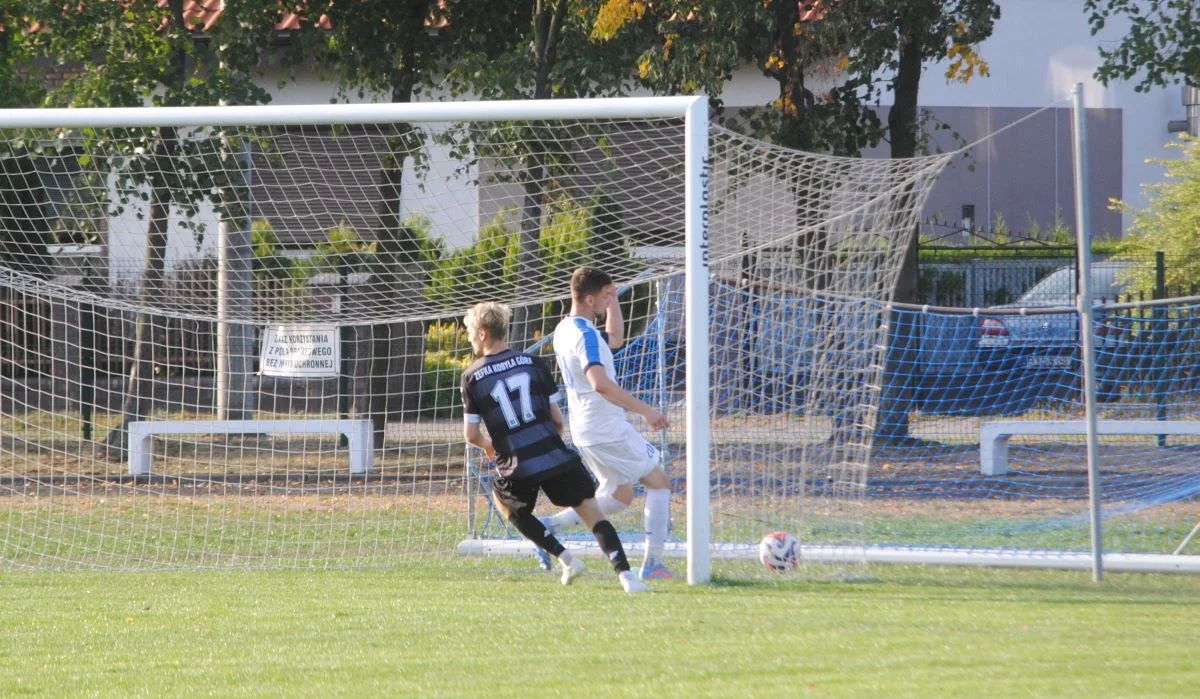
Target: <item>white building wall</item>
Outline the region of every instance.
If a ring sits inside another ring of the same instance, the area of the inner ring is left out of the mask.
[[[146,243],[149,221],[149,202],[133,201],[109,215],[107,239],[109,258],[109,284],[121,286],[137,283],[144,268],[146,257]],[[165,261],[167,269],[177,268],[186,261],[216,256],[217,230],[217,217],[210,203],[200,205],[197,215],[186,228],[181,225],[186,219],[178,207],[171,207],[168,222],[169,231]],[[110,183],[110,191],[116,192],[116,185]],[[148,188],[143,188],[143,192],[148,194]]]
[[[1002,15],[992,36],[977,48],[989,65],[990,77],[972,80],[969,84],[949,83],[944,77],[947,63],[929,65],[922,79],[920,98],[921,106],[1023,107],[1036,108],[1059,101],[1059,106],[1070,107],[1070,93],[1076,83],[1083,82],[1086,107],[1118,108],[1122,110],[1123,168],[1122,197],[1139,208],[1147,203],[1141,187],[1162,180],[1162,167],[1145,161],[1149,158],[1176,158],[1176,152],[1164,147],[1176,137],[1168,131],[1168,121],[1186,118],[1178,85],[1138,94],[1127,81],[1105,87],[1092,77],[1100,63],[1099,46],[1113,44],[1128,31],[1128,21],[1114,21],[1098,35],[1092,36],[1083,8],[1078,0],[999,0]]]

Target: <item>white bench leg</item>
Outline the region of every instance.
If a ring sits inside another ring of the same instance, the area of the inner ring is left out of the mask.
[[[153,451],[151,435],[143,433],[130,426],[128,437],[128,469],[131,476],[150,475],[152,468]]]
[[[364,425],[359,425],[345,433],[348,441],[351,475],[365,475],[373,470],[373,427],[369,422]]]
[[[1008,443],[1010,435],[986,429],[981,430],[980,457],[981,474],[986,475],[1002,475],[1008,472]]]

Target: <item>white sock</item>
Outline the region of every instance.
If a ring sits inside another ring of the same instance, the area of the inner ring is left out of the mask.
[[[550,526],[556,529],[562,529],[583,523],[573,509],[566,508],[551,516],[547,517],[544,521]]]
[[[670,501],[670,489],[647,489],[644,513],[644,521],[646,532],[646,548],[645,557],[646,561],[661,559],[670,519],[669,507]]]
[[[573,508],[566,508],[544,519],[549,526],[561,530],[572,526],[584,524]],[[609,495],[597,495],[596,499],[600,510],[605,516],[616,514],[627,508],[626,504]]]
[[[569,550],[564,549],[564,551],[557,557],[560,563],[565,566],[570,566],[574,559],[574,557]]]
[[[606,515],[613,515],[619,513],[628,507],[627,504],[607,494],[599,494],[595,497],[602,513]]]

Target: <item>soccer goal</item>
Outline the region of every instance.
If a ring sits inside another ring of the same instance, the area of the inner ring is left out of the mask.
[[[894,288],[904,251],[927,195],[950,154],[907,160],[852,159],[793,152],[709,124],[707,100],[683,97],[510,102],[4,111],[1,116],[4,210],[0,257],[0,497],[4,498],[1,559],[5,568],[317,567],[383,565],[425,556],[522,552],[515,533],[488,507],[485,473],[462,442],[458,379],[471,354],[458,321],[471,303],[494,298],[514,307],[513,344],[546,354],[548,335],[567,307],[569,272],[586,263],[608,270],[621,288],[628,340],[616,357],[622,383],[669,414],[671,427],[657,435],[673,480],[673,551],[686,558],[689,582],[706,582],[716,566],[750,557],[763,533],[782,529],[837,561],[865,561],[864,505]],[[632,550],[640,543],[640,505],[618,521]]]

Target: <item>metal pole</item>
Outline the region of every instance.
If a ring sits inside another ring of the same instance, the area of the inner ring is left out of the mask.
[[[1089,492],[1089,513],[1093,562],[1093,578],[1097,583],[1103,579],[1103,550],[1100,511],[1100,479],[1098,457],[1093,309],[1091,283],[1091,246],[1089,204],[1087,185],[1086,115],[1083,98],[1083,83],[1077,83],[1073,91],[1074,141],[1074,165],[1077,249],[1079,262],[1077,276],[1078,289],[1077,306],[1080,319],[1081,357],[1087,440],[1087,461]]]
[[[231,270],[232,293],[232,306],[237,324],[231,328],[230,345],[231,355],[230,378],[232,419],[251,419],[257,409],[257,388],[255,376],[255,359],[253,355],[256,326],[249,321],[254,315],[253,254],[252,228],[254,212],[253,189],[254,175],[250,140],[240,136],[241,147],[240,159],[244,199],[244,217],[238,224]]]
[[[231,149],[234,142],[241,144],[240,155],[236,159],[242,181],[232,190],[242,198],[240,216],[234,218],[228,210],[222,213],[218,225],[217,263],[216,394],[216,419],[248,419],[255,408],[250,371],[253,340],[248,322],[252,314],[252,279],[251,208],[250,193],[251,181],[249,145],[243,138],[226,140]]]
[[[657,298],[656,303],[657,309],[656,326],[656,346],[657,350],[656,363],[658,398],[656,407],[665,414],[667,406],[666,352],[665,347],[667,314],[666,297],[668,287],[666,278],[660,278],[656,283]],[[665,470],[668,459],[668,430],[664,429],[660,431],[659,439],[663,465]]]
[[[711,175],[708,151],[708,102],[702,96],[690,104],[685,119],[686,158],[685,163],[685,282],[686,444],[687,582],[691,585],[706,583],[711,579],[711,533],[709,447],[709,306],[709,201],[708,182]]]
[[[216,335],[216,356],[215,417],[218,421],[227,419],[229,406],[229,328],[228,324],[229,308],[229,273],[230,247],[229,232],[230,224],[226,215],[222,215],[218,223],[217,262]]]
[[[1194,87],[1189,85],[1184,85],[1183,90],[1183,102],[1187,112],[1188,131],[1190,135],[1196,138],[1200,138],[1200,85]],[[1197,76],[1195,80],[1200,81],[1200,76]]]
[[[1162,359],[1162,352],[1154,352],[1153,381],[1156,404],[1156,416],[1158,420],[1163,421],[1167,420],[1167,397],[1166,392],[1163,388],[1166,371]],[[1167,308],[1161,305],[1156,305],[1152,312],[1154,327],[1151,337],[1156,339],[1155,347],[1159,348],[1166,338]],[[1155,300],[1167,299],[1165,276],[1165,255],[1163,251],[1155,251]],[[1157,443],[1159,447],[1167,447],[1166,435],[1157,435]]]

